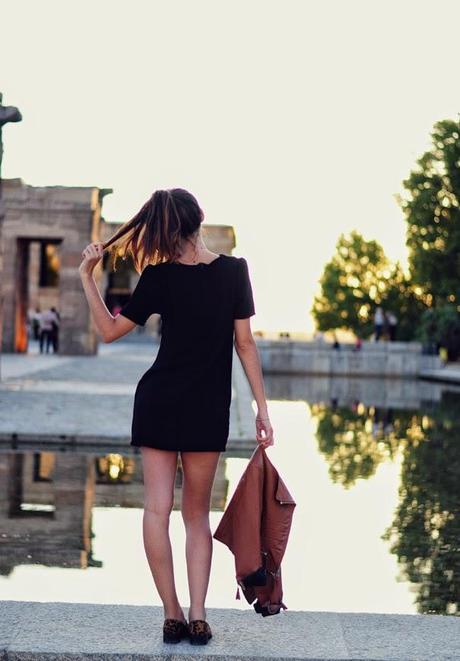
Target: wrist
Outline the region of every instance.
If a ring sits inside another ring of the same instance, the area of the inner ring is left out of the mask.
[[[82,280],[88,280],[92,278],[93,277],[93,273],[92,271],[88,272],[89,271],[80,270],[79,272]]]
[[[258,407],[256,416],[259,417],[265,417],[263,418],[269,417],[268,408],[265,406],[261,407]]]

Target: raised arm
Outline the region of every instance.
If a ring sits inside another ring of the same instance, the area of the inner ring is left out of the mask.
[[[86,247],[82,254],[83,260],[79,268],[79,272],[85,294],[97,329],[103,342],[109,343],[130,332],[136,325],[136,323],[121,315],[113,316],[108,309],[98,289],[93,276],[94,269],[98,262],[102,259],[103,253],[103,244],[99,242],[93,242]]]

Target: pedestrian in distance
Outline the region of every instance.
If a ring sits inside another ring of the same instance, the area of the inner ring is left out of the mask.
[[[53,352],[56,353],[58,352],[59,344],[59,337],[60,319],[60,315],[56,308],[53,305],[50,309],[54,314],[54,318],[51,323],[52,325],[52,330],[51,335],[53,348]]]
[[[397,327],[398,323],[398,319],[393,311],[388,311],[387,315],[388,331],[390,341],[392,342],[396,341]]]
[[[54,325],[59,322],[55,309],[49,308],[40,313],[39,322],[39,347],[40,353],[50,353],[50,348],[53,347],[53,351],[56,352],[55,348],[55,344],[53,336],[54,330]]]
[[[381,306],[378,306],[375,311],[374,320],[375,341],[379,341],[383,334],[385,323],[385,317],[384,312]]]
[[[35,310],[31,311],[30,318],[31,337],[35,340],[39,341],[40,331],[40,317],[41,313],[39,307],[36,307]]]
[[[248,264],[246,258],[212,252],[205,244],[201,231],[204,214],[193,194],[181,188],[155,191],[138,212],[105,243],[93,242],[82,251],[83,260],[79,268],[82,284],[96,327],[104,342],[111,342],[145,324],[151,314],[161,314],[161,341],[155,361],[140,378],[135,391],[130,443],[141,450],[144,484],[143,539],[147,560],[164,609],[163,642],[175,643],[186,637],[193,644],[206,644],[212,636],[205,607],[212,557],[212,538],[209,519],[211,491],[219,458],[228,441],[233,347],[241,360],[256,402],[255,435],[258,444],[265,448],[274,444],[274,434],[268,412],[259,353],[251,329],[250,318],[256,313]],[[130,255],[140,276],[132,295],[116,317],[109,312],[93,278],[93,270],[103,257],[104,250],[113,245],[121,256]],[[187,622],[176,592],[168,520],[174,503],[174,487],[179,452],[183,474],[181,511],[186,533],[186,559],[190,601]]]
[[[333,345],[333,349],[338,351],[339,350],[341,349],[341,346],[336,333],[334,331],[333,339],[334,337]]]

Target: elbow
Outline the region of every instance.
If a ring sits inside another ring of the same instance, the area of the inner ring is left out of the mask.
[[[237,352],[244,352],[252,349],[256,347],[256,343],[253,337],[250,336],[243,339],[239,339],[235,337],[234,341],[234,345]]]
[[[115,320],[114,318],[112,324],[109,324],[109,328],[105,329],[105,330],[101,335],[102,342],[106,344],[112,343],[117,337],[115,334],[115,328],[114,326]]]
[[[104,344],[108,344],[114,341],[114,339],[115,339],[113,335],[106,332],[107,333],[100,334],[100,337],[102,341]]]

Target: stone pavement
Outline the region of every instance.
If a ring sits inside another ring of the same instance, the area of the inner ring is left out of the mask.
[[[0,653],[3,661],[28,661],[84,659],[104,660],[183,661],[190,659],[211,659],[215,661],[264,661],[270,659],[282,661],[460,661],[460,618],[452,616],[316,612],[287,610],[266,619],[250,610],[207,608],[207,619],[213,631],[213,637],[206,646],[192,646],[186,639],[175,645],[165,645],[162,641],[163,608],[147,606],[45,602],[0,601]]]
[[[39,445],[42,449],[60,446],[80,446],[97,451],[109,450],[116,446],[128,453],[131,449],[129,445],[134,393],[138,380],[155,359],[159,344],[152,339],[150,343],[142,342],[125,342],[121,339],[113,343],[100,345],[98,356],[66,356],[41,354],[32,351],[28,354],[5,354],[1,355],[0,408],[0,447],[25,448]],[[230,413],[230,428],[227,451],[255,448],[256,442],[252,394],[238,355],[234,351],[232,379],[232,401]]]

